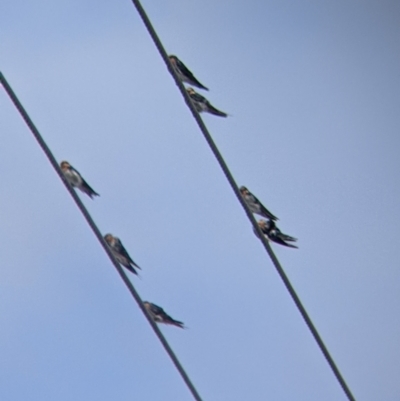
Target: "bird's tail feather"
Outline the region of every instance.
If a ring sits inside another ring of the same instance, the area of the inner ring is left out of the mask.
[[[283,234],[281,235],[282,239],[284,239],[285,241],[289,241],[296,242],[297,240],[297,238],[289,236],[290,235]]]
[[[217,116],[223,117],[227,117],[229,115],[226,113],[221,111],[210,105],[208,107],[209,114],[210,113]]]
[[[186,328],[183,322],[177,321],[176,320],[172,320],[171,323],[172,324],[176,326],[184,329]]]

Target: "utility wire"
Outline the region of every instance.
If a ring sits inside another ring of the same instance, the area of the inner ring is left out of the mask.
[[[122,268],[112,253],[108,245],[105,241],[100,231],[84,205],[75,191],[64,176],[54,156],[31,119],[22,105],[1,71],[0,72],[0,81],[8,95],[32,133],[69,192],[95,235],[131,294],[144,314],[155,333],[192,394],[196,401],[203,401],[180,362],[157,325],[148,313],[144,306],[141,298]]]
[[[205,124],[190,99],[183,84],[177,75],[169,60],[168,55],[150,20],[141,4],[139,0],[131,0],[137,10],[152,39],[181,93],[184,99],[199,127],[231,186],[236,196],[244,209],[246,214],[257,233],[266,251],[270,257],[278,273],[311,332],[343,390],[350,401],[356,401],[349,388],[312,321],[289,280],[280,263],[267,240],[258,225],[252,213],[240,193],[239,188],[234,179],[227,165],[212,138]]]

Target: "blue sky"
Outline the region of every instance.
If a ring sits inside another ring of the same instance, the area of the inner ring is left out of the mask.
[[[143,268],[141,279],[131,278],[142,297],[160,305],[176,319],[184,321],[189,330],[161,327],[204,400],[346,400],[344,395],[291,300],[200,133],[130,1],[15,1],[1,4],[0,67],[59,161],[67,159],[102,197],[92,200],[80,194],[102,232],[119,236],[135,261]],[[204,114],[204,119],[240,186],[245,184],[279,219],[279,228],[299,239],[299,250],[272,246],[357,399],[394,401],[400,398],[399,312],[400,296],[399,189],[400,3],[392,1],[337,2],[185,1],[143,3],[169,53],[177,54],[211,91],[204,94],[216,107],[232,115],[226,119]],[[7,400],[188,400],[192,398],[147,323],[12,104],[2,90],[0,111],[2,192],[0,202],[2,216],[0,286],[0,399]]]

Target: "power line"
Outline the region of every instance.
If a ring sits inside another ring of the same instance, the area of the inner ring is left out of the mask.
[[[199,127],[231,186],[236,196],[244,209],[246,214],[257,233],[266,251],[270,257],[278,273],[311,332],[343,390],[350,401],[356,401],[342,375],[303,305],[289,280],[280,263],[264,235],[261,231],[252,213],[240,193],[239,188],[234,179],[227,165],[212,138],[207,128],[199,114],[193,105],[187,93],[183,84],[177,75],[169,60],[168,55],[151,22],[139,0],[131,0],[136,8],[153,41],[180,91],[184,99]]]
[[[175,366],[196,401],[203,401],[183,367],[157,325],[145,309],[143,302],[138,293],[116,259],[115,258],[97,226],[79,197],[65,178],[54,156],[36,127],[0,70],[0,82],[3,86],[11,100],[17,109],[52,165],[61,179],[95,235],[131,294],[137,303]]]

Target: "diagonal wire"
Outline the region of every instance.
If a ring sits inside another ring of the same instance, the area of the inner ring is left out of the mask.
[[[134,5],[149,33],[152,39],[181,93],[184,99],[199,127],[204,137],[221,167],[235,194],[244,209],[246,214],[258,235],[266,251],[270,257],[275,267],[285,286],[306,323],[314,338],[332,370],[347,397],[351,401],[356,401],[347,384],[312,321],[294,289],[269,243],[260,229],[252,213],[240,193],[238,186],[233,177],[227,165],[212,138],[206,126],[191,101],[182,82],[181,82],[169,60],[168,55],[150,20],[141,4],[139,0],[131,0]]]
[[[0,72],[0,82],[3,86],[11,100],[15,106],[49,160],[51,164],[61,179],[95,235],[131,294],[142,311],[179,373],[196,401],[203,401],[183,367],[157,325],[147,312],[138,293],[116,259],[115,258],[97,226],[84,205],[64,176],[54,156],[31,119],[22,105],[1,71]]]

